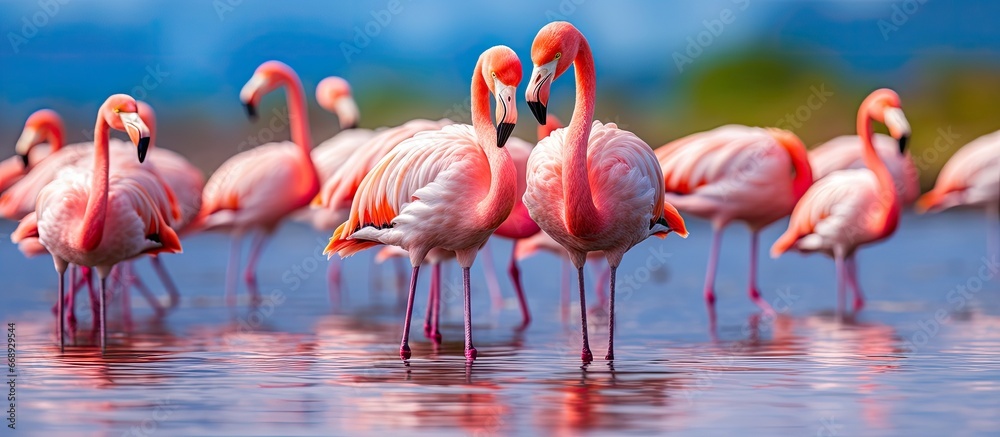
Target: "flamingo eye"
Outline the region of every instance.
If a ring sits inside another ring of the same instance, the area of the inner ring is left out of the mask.
[[[492,74],[492,76],[494,79],[497,78],[497,75],[495,71],[494,71],[490,73]]]
[[[555,61],[556,60],[560,59],[562,54],[560,53],[562,52],[557,52],[554,57]]]

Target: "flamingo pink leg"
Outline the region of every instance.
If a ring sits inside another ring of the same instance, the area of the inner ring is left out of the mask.
[[[465,339],[465,355],[468,362],[474,361],[477,356],[477,351],[472,342],[471,306],[471,292],[470,269],[469,267],[463,267],[464,303]]]
[[[491,297],[491,302],[494,310],[499,311],[503,306],[503,298],[496,272],[494,266],[490,244],[486,243],[481,251],[483,259],[483,268],[486,279],[487,288]]]
[[[440,308],[440,287],[441,267],[441,263],[435,263],[433,267],[430,285],[430,290],[426,315],[425,319],[424,330],[426,337],[433,340],[438,343],[441,341],[441,335],[438,324],[438,319]]]
[[[852,254],[846,258],[846,273],[848,284],[854,293],[854,302],[853,306],[855,312],[860,311],[864,306],[865,300],[857,278],[857,272],[856,255]]]
[[[65,273],[64,271],[59,273],[58,288],[57,315],[57,335],[59,339],[60,351],[64,351],[64,303]]]
[[[408,360],[411,356],[411,350],[408,344],[409,334],[416,287],[419,269],[419,265],[415,265],[412,270],[407,302],[406,315],[404,322],[403,333],[400,349],[400,356],[403,361]]]
[[[92,321],[97,321],[99,318],[99,299],[96,288],[95,289],[93,278],[93,269],[81,267],[87,287],[89,296],[92,316]]]
[[[106,298],[108,281],[108,277],[100,277],[100,289],[98,294],[99,300],[99,316],[98,320],[101,350],[102,354],[106,352],[107,335],[106,312]]]
[[[261,232],[254,237],[251,244],[251,250],[244,274],[244,280],[249,284],[256,285],[256,270],[258,261],[269,235],[267,232]],[[261,299],[256,287],[248,287],[251,296],[251,302],[254,304],[259,303]]]
[[[519,302],[522,314],[522,322],[520,329],[526,328],[531,323],[531,317],[521,281],[520,272],[516,257],[516,249],[519,240],[514,239],[511,251],[511,256],[508,271],[515,289]]]
[[[839,251],[835,250],[835,265],[837,281],[837,312],[838,316],[842,315],[845,304],[846,269],[844,255]]]
[[[131,285],[135,287],[140,292],[150,305],[156,314],[157,317],[162,317],[165,313],[165,309],[156,297],[140,278],[136,275],[132,273],[130,268],[130,279]],[[124,294],[128,294],[128,290],[126,290]]]
[[[66,318],[71,331],[75,331],[76,323],[77,322],[75,314],[75,297],[78,292],[82,290],[83,286],[82,281],[78,281],[77,277],[78,269],[76,268],[71,268],[70,275],[70,284],[72,284],[67,297],[67,313]]]
[[[704,294],[707,306],[714,307],[716,299],[714,291],[714,285],[721,243],[722,231],[722,227],[713,227],[713,237],[711,245],[709,262],[707,268],[704,289]]]
[[[130,288],[137,283],[137,277],[132,273],[131,262],[125,262],[119,273],[120,280],[119,282],[121,286],[119,292],[121,308],[122,318],[125,332],[130,332],[132,329],[132,319],[130,297]]]
[[[160,260],[159,256],[151,256],[150,260],[154,270],[163,284],[170,298],[170,302],[168,308],[176,308],[180,302],[180,295],[176,286],[176,285]]]
[[[613,342],[614,338],[615,316],[615,282],[617,266],[610,267],[609,292],[609,336],[608,351],[605,359],[609,361],[614,361],[614,344]]]
[[[577,267],[578,273],[579,290],[580,300],[581,321],[582,329],[582,343],[583,341],[581,356],[582,360],[586,363],[593,361],[593,355],[590,348],[589,342],[586,301],[585,294],[584,275],[583,266]]]
[[[341,300],[341,285],[342,285],[340,269],[340,261],[332,259],[327,268],[327,284],[331,302],[335,302],[339,304]]]
[[[770,305],[762,298],[757,285],[758,244],[759,242],[759,232],[755,230],[751,231],[750,258],[749,287],[749,297],[765,314],[773,315],[774,311]]]

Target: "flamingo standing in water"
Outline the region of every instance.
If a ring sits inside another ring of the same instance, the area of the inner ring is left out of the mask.
[[[24,128],[16,146],[17,155],[11,157],[0,162],[0,194],[17,182],[41,161],[62,148],[64,144],[63,134],[64,130],[62,120],[56,112],[48,109],[42,109],[31,114],[26,121]],[[40,143],[35,147],[26,147],[27,142]],[[22,150],[30,150],[30,152],[21,153]]]
[[[1000,221],[1000,131],[977,138],[963,147],[951,157],[941,170],[933,189],[921,197],[917,202],[917,208],[919,212],[938,211],[961,205],[982,207],[986,209],[988,231],[987,242],[988,254],[995,259],[1000,252],[1000,230],[996,229]]]
[[[139,115],[135,100],[127,95],[117,94],[108,98],[99,110],[95,131],[93,170],[76,167],[64,169],[56,179],[42,189],[37,200],[35,213],[23,220],[15,232],[14,239],[21,234],[37,232],[39,241],[51,254],[59,277],[58,318],[60,345],[63,344],[63,312],[64,274],[69,264],[96,268],[101,283],[99,320],[102,352],[106,345],[106,310],[104,302],[108,275],[115,264],[145,253],[181,252],[178,236],[167,223],[170,213],[163,208],[168,194],[151,173],[134,167],[110,167],[109,128],[126,131],[138,148],[139,162],[144,160],[149,141],[149,132]]]
[[[848,169],[859,169],[865,167],[864,163],[860,137],[856,135],[845,135],[830,140],[809,151],[809,162],[812,168],[814,178],[818,180],[836,171]],[[880,158],[886,165],[893,177],[902,203],[906,205],[912,204],[920,194],[919,175],[915,165],[909,153],[899,154],[899,141],[902,139],[876,133],[873,137],[873,144]]]
[[[201,226],[208,230],[223,230],[231,234],[233,242],[227,277],[226,297],[230,304],[235,302],[241,239],[245,233],[255,231],[245,275],[253,302],[260,299],[255,289],[256,265],[265,242],[284,218],[293,212],[309,204],[319,191],[319,181],[310,156],[311,143],[304,92],[299,78],[291,68],[279,61],[268,61],[260,65],[239,94],[251,117],[256,116],[255,107],[262,97],[278,87],[286,87],[292,142],[270,143],[236,155],[225,162],[207,181],[202,197]]]
[[[625,252],[650,236],[664,237],[671,231],[687,236],[683,220],[674,208],[664,201],[662,173],[651,148],[631,132],[618,129],[614,123],[604,124],[593,120],[596,79],[592,54],[586,38],[568,22],[553,22],[542,28],[533,42],[531,55],[534,66],[526,93],[527,103],[540,124],[546,121],[545,114],[551,83],[573,64],[576,70],[577,100],[569,126],[555,131],[534,148],[527,165],[527,188],[523,199],[532,219],[567,250],[578,271],[583,341],[582,358],[585,363],[593,360],[588,341],[583,267],[588,252],[604,251],[611,269],[609,312],[609,340],[607,360],[613,360],[615,273]]]
[[[680,211],[712,221],[713,237],[703,293],[713,321],[715,298],[714,286],[723,230],[731,221],[743,221],[750,229],[751,236],[748,292],[750,299],[759,307],[769,313],[773,311],[768,303],[761,297],[756,280],[759,232],[775,221],[790,214],[796,203],[812,183],[813,178],[805,147],[797,137],[789,131],[733,125],[727,125],[706,132],[696,133],[669,143],[655,151],[664,175],[666,200]]]
[[[802,252],[822,252],[834,258],[837,272],[838,308],[842,308],[846,285],[854,291],[854,311],[860,310],[865,302],[858,283],[854,255],[860,246],[880,241],[892,235],[898,225],[901,203],[892,174],[880,159],[873,144],[872,120],[884,123],[893,137],[899,139],[900,154],[905,153],[905,146],[911,131],[902,109],[898,93],[888,89],[879,89],[870,94],[861,104],[857,118],[857,128],[866,168],[837,171],[816,182],[807,190],[793,210],[788,228],[771,248],[771,255],[776,258],[785,252],[793,249]]]
[[[516,123],[517,115],[514,96],[522,74],[520,61],[512,50],[504,46],[495,46],[485,51],[478,60],[472,79],[472,125],[450,125],[436,131],[425,132],[401,143],[385,156],[361,182],[348,219],[334,233],[325,252],[345,257],[378,244],[398,245],[409,253],[412,269],[400,355],[405,361],[411,356],[408,341],[418,271],[426,255],[435,248],[453,251],[463,270],[465,305],[465,356],[470,362],[476,358],[477,352],[472,343],[470,290],[470,269],[480,248],[509,215],[514,205],[517,186],[516,171],[509,153],[504,147]],[[491,93],[496,97],[496,130],[489,119],[489,97]]]

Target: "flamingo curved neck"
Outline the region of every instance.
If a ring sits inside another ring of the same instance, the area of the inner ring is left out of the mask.
[[[292,141],[298,145],[304,156],[311,164],[310,152],[312,145],[309,129],[308,116],[307,112],[303,87],[298,78],[290,74],[283,72],[279,72],[280,79],[286,90],[288,113]]]
[[[596,78],[593,57],[587,40],[580,35],[580,45],[574,63],[576,82],[576,100],[572,118],[568,126],[563,155],[563,195],[566,206],[566,222],[568,230],[575,235],[584,236],[597,232],[600,214],[593,201],[589,178],[589,168],[587,158],[587,151],[592,124],[594,108]]]
[[[881,215],[876,222],[882,224],[882,229],[879,230],[882,236],[887,236],[894,231],[898,222],[900,207],[895,185],[892,175],[879,157],[873,145],[873,135],[872,121],[868,111],[860,111],[858,119],[858,133],[863,145],[863,160],[867,168],[875,174],[879,187],[879,211]]]
[[[489,116],[490,110],[490,91],[483,75],[483,61],[482,56],[475,67],[471,85],[472,117],[473,128],[476,134],[478,145],[483,148],[490,168],[490,183],[488,193],[476,204],[474,213],[479,221],[484,227],[496,228],[507,218],[513,206],[516,186],[516,171],[509,153],[503,148],[497,147],[497,132]]]
[[[102,239],[108,204],[109,174],[109,133],[110,127],[103,117],[103,111],[98,117],[95,129],[95,136],[94,165],[90,191],[82,223],[82,234],[81,247],[87,251],[95,249],[100,243]]]
[[[61,122],[54,122],[49,130],[48,140],[50,147],[50,154],[56,152],[61,149],[64,145],[64,128]]]

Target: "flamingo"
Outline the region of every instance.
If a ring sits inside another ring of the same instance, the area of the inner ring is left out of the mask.
[[[265,242],[284,218],[293,212],[309,204],[319,189],[319,181],[310,156],[311,143],[303,88],[297,75],[289,66],[277,61],[268,61],[260,65],[241,91],[240,98],[252,119],[256,115],[255,107],[264,95],[279,87],[285,87],[289,109],[292,142],[270,143],[236,155],[222,164],[205,185],[199,217],[202,228],[206,230],[222,230],[230,233],[233,241],[227,276],[226,298],[229,303],[234,304],[242,235],[256,231],[245,273],[245,279],[248,284],[254,284],[256,276],[256,264]],[[250,286],[251,299],[256,302],[260,295]]]
[[[56,112],[49,109],[42,109],[31,114],[26,121],[22,134],[15,147],[17,154],[0,162],[0,194],[5,191],[18,181],[42,160],[59,151],[64,145],[63,131],[64,132],[62,119]],[[48,143],[33,147],[26,146],[28,142],[37,143]]]
[[[485,51],[478,60],[472,78],[472,125],[449,125],[438,130],[421,133],[401,143],[381,159],[360,184],[347,221],[336,229],[325,252],[345,257],[378,244],[398,246],[409,252],[412,269],[400,354],[403,361],[410,358],[408,340],[418,271],[428,252],[435,248],[454,251],[463,272],[465,304],[465,357],[470,362],[476,359],[477,351],[472,344],[470,290],[470,269],[478,251],[492,234],[509,216],[514,205],[517,185],[516,170],[509,153],[504,147],[516,123],[517,114],[514,96],[522,74],[520,61],[512,50],[505,46],[495,46]],[[496,130],[488,116],[490,93],[496,97]]]
[[[797,136],[788,131],[735,125],[727,125],[706,132],[696,133],[669,143],[655,151],[665,178],[666,201],[681,211],[709,220],[714,228],[704,288],[705,299],[714,321],[714,286],[722,236],[725,227],[732,221],[742,221],[749,227],[751,235],[748,292],[750,299],[765,312],[774,312],[761,296],[756,282],[759,232],[775,221],[790,214],[796,203],[812,183],[813,177],[805,147]]]
[[[531,55],[534,66],[526,93],[526,101],[540,124],[546,121],[546,106],[552,81],[574,64],[576,71],[576,104],[568,127],[556,130],[533,149],[527,165],[527,187],[523,199],[532,219],[548,234],[565,248],[578,271],[583,342],[581,357],[585,363],[593,360],[588,341],[583,267],[588,252],[604,251],[611,270],[609,312],[609,338],[607,360],[613,360],[615,281],[616,271],[625,252],[650,236],[664,237],[672,231],[686,237],[687,232],[680,214],[664,200],[662,173],[651,148],[631,132],[619,129],[614,123],[604,124],[593,119],[596,80],[593,59],[589,44],[580,31],[568,22],[553,22],[542,28],[533,41]]]
[[[943,167],[932,190],[921,197],[917,202],[918,212],[937,211],[961,205],[983,207],[986,211],[989,234],[987,238],[988,252],[994,259],[1000,252],[1000,232],[995,228],[1000,221],[1000,131],[977,138],[966,145],[953,155]]]
[[[860,139],[857,135],[844,135],[830,140],[809,151],[809,162],[812,168],[814,178],[818,180],[833,172],[841,170],[863,168],[864,164]],[[875,134],[873,138],[873,144],[880,158],[886,165],[893,177],[903,205],[912,204],[920,194],[919,175],[915,165],[909,153],[899,154],[899,139],[883,134]]]
[[[152,173],[131,167],[110,167],[109,129],[126,131],[137,148],[140,163],[144,160],[149,142],[149,130],[139,115],[135,100],[128,95],[117,94],[109,97],[99,109],[95,130],[95,139],[92,171],[78,166],[67,168],[39,192],[35,212],[22,221],[15,231],[13,238],[37,232],[39,242],[51,254],[59,277],[58,334],[61,348],[63,344],[63,312],[64,274],[69,264],[95,268],[100,279],[99,318],[102,352],[106,346],[106,309],[104,303],[108,277],[114,265],[145,253],[181,252],[180,240],[167,223],[170,212],[164,208],[168,194]]]
[[[838,308],[842,307],[846,285],[850,286],[855,294],[854,311],[861,310],[864,300],[856,275],[855,253],[860,246],[880,241],[892,235],[898,224],[901,204],[892,175],[884,163],[880,160],[873,144],[872,120],[884,123],[894,138],[899,138],[900,154],[905,153],[905,146],[911,130],[902,110],[899,95],[890,89],[880,89],[871,93],[861,104],[857,118],[857,130],[860,138],[866,168],[837,171],[816,182],[807,190],[793,210],[788,228],[771,247],[771,255],[775,258],[790,250],[805,252],[822,252],[834,258],[837,272]]]

